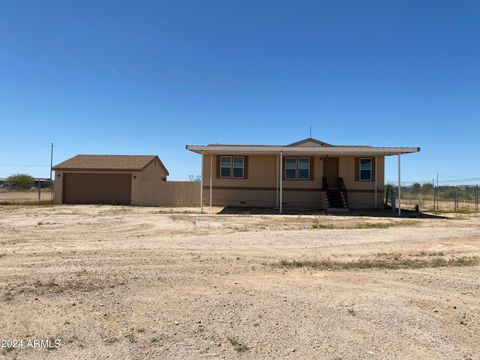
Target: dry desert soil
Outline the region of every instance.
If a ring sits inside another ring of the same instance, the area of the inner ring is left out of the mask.
[[[0,206],[0,338],[3,342],[0,357],[10,359],[392,359],[480,359],[480,265],[480,217],[466,215],[437,218],[397,218],[383,212],[372,216],[215,214],[220,208],[201,215],[196,209],[168,209],[114,206]],[[25,346],[25,342],[33,339],[60,340],[60,346],[47,349]],[[7,339],[25,341],[22,347],[5,347]]]

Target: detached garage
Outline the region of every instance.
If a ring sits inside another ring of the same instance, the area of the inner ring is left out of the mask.
[[[165,182],[169,173],[161,161],[157,156],[129,155],[78,155],[53,167],[55,174],[55,202],[69,204],[118,204],[127,205],[135,203],[136,183],[143,181]]]

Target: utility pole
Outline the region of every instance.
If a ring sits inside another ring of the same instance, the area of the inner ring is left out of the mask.
[[[52,173],[53,163],[53,159],[54,145],[52,141],[51,145],[50,154],[50,179],[52,182]]]

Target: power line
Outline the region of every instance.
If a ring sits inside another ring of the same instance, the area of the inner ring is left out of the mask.
[[[41,146],[48,145],[51,143],[42,141],[25,139],[19,138],[9,137],[11,138],[0,138],[0,141],[5,142],[22,143],[32,145]]]
[[[25,164],[9,163],[11,164],[5,163],[0,163],[0,166],[15,166],[32,167],[49,167],[49,165],[33,164]]]

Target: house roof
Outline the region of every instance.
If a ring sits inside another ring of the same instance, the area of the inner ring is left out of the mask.
[[[157,155],[87,155],[79,154],[61,163],[54,166],[52,169],[56,171],[61,170],[80,170],[84,171],[88,170],[101,171],[141,171],[153,161],[157,158],[168,176],[168,171]]]
[[[360,145],[334,145],[312,138],[307,138],[300,141],[287,145],[239,145],[221,144],[199,145],[187,145],[186,149],[196,153],[227,154],[262,154],[266,155],[284,153],[292,155],[330,155],[334,156],[367,155],[373,155],[384,156],[420,152],[420,147],[379,147]]]
[[[315,146],[315,145],[322,146],[334,146],[330,144],[310,137],[293,143],[288,145],[289,147],[300,146],[310,145]]]

